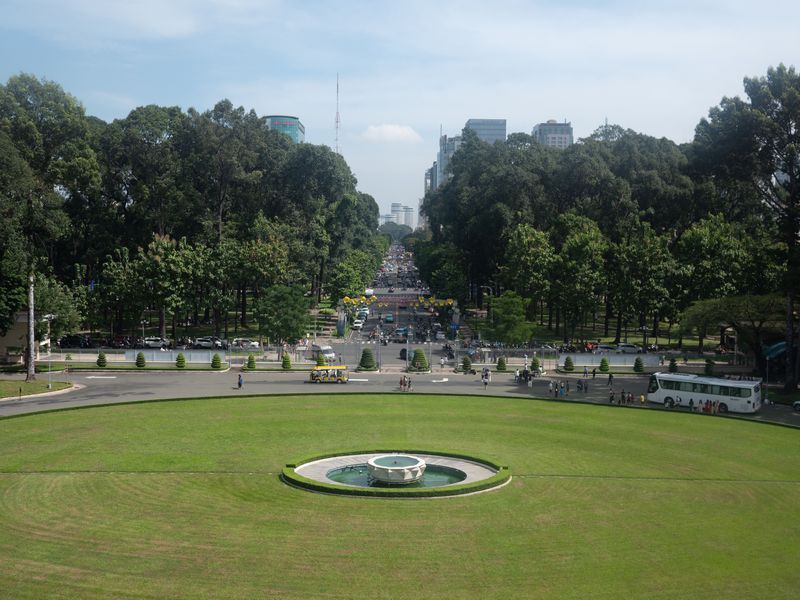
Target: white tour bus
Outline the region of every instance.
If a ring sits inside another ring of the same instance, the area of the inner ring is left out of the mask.
[[[708,400],[719,403],[719,412],[754,413],[760,409],[762,402],[762,388],[760,380],[738,380],[678,373],[654,373],[650,379],[647,397],[648,401],[665,405],[671,408],[678,405],[686,407],[692,400],[693,407]]]

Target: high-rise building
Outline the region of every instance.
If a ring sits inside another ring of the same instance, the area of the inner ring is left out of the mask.
[[[390,211],[393,217],[394,217],[393,221],[399,224],[404,224],[404,213],[402,204],[398,203],[392,203]]]
[[[471,118],[466,122],[465,127],[474,131],[479,139],[491,144],[498,141],[505,141],[506,137],[506,119],[477,119]]]
[[[410,227],[414,230],[414,214],[415,210],[411,207],[405,206],[403,208],[404,215],[403,224]]]
[[[384,214],[379,216],[379,225],[382,225],[391,222],[396,222],[395,217],[395,215],[389,214]]]
[[[279,131],[286,134],[296,143],[300,143],[304,142],[305,134],[305,128],[298,118],[293,116],[277,115],[265,116],[268,128]]]
[[[443,134],[440,138],[440,147],[436,163],[437,167],[436,176],[436,188],[444,184],[450,176],[448,169],[450,161],[452,157],[461,145],[462,140],[461,136],[449,137]]]
[[[573,130],[570,122],[559,123],[555,120],[550,119],[545,123],[541,123],[534,126],[532,132],[532,137],[539,143],[548,146],[562,149],[573,144]]]

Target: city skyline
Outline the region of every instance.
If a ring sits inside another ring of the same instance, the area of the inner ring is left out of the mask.
[[[742,81],[745,76],[764,76],[769,65],[800,65],[800,52],[795,41],[800,9],[795,3],[778,1],[769,8],[745,2],[600,2],[500,2],[489,11],[479,2],[421,3],[363,5],[355,2],[267,3],[250,0],[167,1],[143,0],[121,3],[78,0],[65,4],[44,0],[10,0],[4,4],[4,17],[0,25],[0,82],[22,71],[57,82],[84,104],[87,113],[109,121],[126,116],[136,106],[151,104],[207,110],[224,97],[261,115],[296,115],[306,128],[305,142],[335,146],[336,78],[339,73],[341,127],[338,143],[363,192],[373,195],[385,214],[394,202],[415,207],[423,192],[423,175],[437,155],[440,132],[457,137],[468,118],[506,118],[508,132],[530,133],[533,126],[551,120],[572,122],[576,142],[605,122],[680,143],[690,141],[698,121],[725,96],[743,95]]]

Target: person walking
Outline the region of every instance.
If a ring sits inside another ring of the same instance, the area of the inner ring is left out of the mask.
[[[489,380],[488,375],[484,375],[482,378],[482,379],[485,391],[488,387]]]
[[[592,379],[595,379],[596,377],[596,368],[593,368],[592,371]]]
[[[237,380],[238,389],[241,390],[243,386],[243,375],[240,373],[238,376],[238,382]]]
[[[610,388],[613,384],[613,374],[611,373],[609,373],[608,378],[607,384]]]

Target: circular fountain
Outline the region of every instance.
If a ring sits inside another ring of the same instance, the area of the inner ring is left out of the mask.
[[[401,454],[389,454],[375,456],[367,461],[369,476],[376,481],[386,484],[396,484],[403,485],[416,482],[421,479],[425,472],[426,464],[424,460],[416,456]]]

